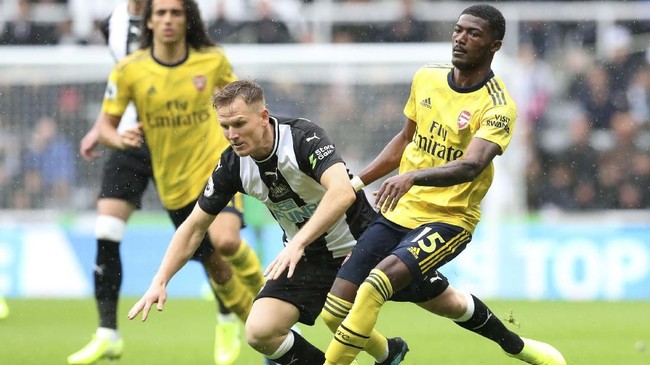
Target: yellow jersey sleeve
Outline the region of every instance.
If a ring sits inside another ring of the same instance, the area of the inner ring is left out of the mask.
[[[109,76],[104,95],[102,107],[102,112],[110,115],[121,116],[124,112],[132,97],[127,81],[127,78],[123,77],[123,64],[116,64],[113,68]]]
[[[484,115],[480,123],[480,125],[475,137],[484,139],[499,145],[501,148],[500,155],[504,152],[508,146],[512,138],[512,132],[514,128],[514,124],[517,117],[517,112],[515,108],[510,106],[503,106],[489,109]]]

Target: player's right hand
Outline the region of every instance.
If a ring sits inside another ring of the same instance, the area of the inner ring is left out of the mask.
[[[142,321],[144,322],[148,317],[150,310],[154,303],[157,303],[156,308],[160,313],[164,308],[164,304],[167,298],[165,287],[156,283],[152,283],[147,291],[139,301],[135,303],[128,313],[128,318],[131,320],[135,318],[142,311]]]
[[[120,135],[120,139],[123,149],[132,148],[138,148],[142,145],[143,141],[143,135],[141,123],[136,126],[126,130]]]

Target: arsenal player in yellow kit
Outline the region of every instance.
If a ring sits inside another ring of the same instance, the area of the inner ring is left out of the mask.
[[[381,214],[363,233],[345,265],[341,268],[323,309],[322,316],[335,335],[327,351],[325,364],[350,364],[360,350],[379,341],[374,328],[380,308],[388,300],[413,302],[433,313],[452,319],[460,326],[496,342],[508,355],[531,364],[564,365],[564,358],[556,349],[546,343],[522,338],[506,328],[482,301],[470,294],[452,287],[438,269],[459,255],[471,241],[473,232],[480,218],[480,203],[490,186],[494,177],[493,158],[505,152],[511,139],[517,115],[516,107],[503,82],[492,72],[491,65],[494,55],[501,47],[505,31],[505,19],[499,10],[488,4],[470,6],[463,11],[455,24],[452,36],[452,65],[428,65],[417,71],[412,82],[410,96],[404,109],[406,120],[403,128],[388,144],[376,159],[350,182],[357,190],[399,168],[399,174],[385,180],[377,193],[376,205]],[[409,347],[401,338],[388,339],[386,358],[378,364],[399,364],[404,358]],[[435,353],[429,357],[435,364]]]

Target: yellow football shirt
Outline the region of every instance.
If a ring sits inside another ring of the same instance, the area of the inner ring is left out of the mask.
[[[128,56],[118,63],[110,74],[101,110],[107,114],[121,116],[130,100],[134,102],[151,153],[153,170],[157,189],[163,205],[166,209],[179,209],[197,199],[228,143],[217,121],[216,112],[212,106],[212,96],[214,91],[235,80],[231,64],[219,47],[210,47],[200,50],[190,49],[187,58],[177,65],[162,65],[151,56],[151,49],[140,50]]]
[[[462,158],[471,140],[476,137],[490,141],[500,146],[502,154],[511,140],[517,113],[515,104],[502,81],[491,73],[484,82],[470,89],[462,89],[455,87],[451,81],[451,65],[427,65],[418,70],[413,79],[409,98],[404,109],[405,116],[417,124],[413,140],[407,145],[400,163],[399,173],[420,169],[441,166],[451,161]],[[425,223],[440,222],[456,225],[473,232],[480,218],[480,203],[493,181],[494,169],[492,162],[474,181],[449,187],[413,186],[401,199],[394,211],[385,213],[386,218],[407,228],[415,228]]]

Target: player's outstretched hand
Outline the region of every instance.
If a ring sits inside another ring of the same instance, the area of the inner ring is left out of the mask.
[[[410,173],[404,173],[389,178],[383,182],[379,190],[375,193],[376,199],[375,205],[378,210],[385,212],[394,210],[399,200],[413,185],[413,179]]]
[[[288,267],[288,278],[292,277],[296,266],[304,254],[304,248],[300,245],[289,242],[269,265],[263,275],[270,280],[276,280]]]
[[[137,302],[133,306],[130,310],[127,317],[131,320],[135,318],[142,311],[142,321],[145,322],[149,314],[150,310],[154,303],[157,303],[156,309],[161,312],[164,308],[164,304],[167,298],[166,289],[161,285],[152,283],[152,284],[142,298]]]

